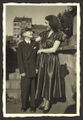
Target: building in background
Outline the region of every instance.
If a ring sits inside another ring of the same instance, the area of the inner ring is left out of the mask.
[[[16,41],[17,44],[21,39],[22,41],[21,34],[21,29],[22,31],[25,27],[32,28],[35,33],[35,35],[37,35],[42,32],[46,29],[46,26],[44,25],[35,25],[37,24],[32,25],[32,18],[24,17],[15,17],[13,21],[13,40]]]
[[[15,17],[13,21],[13,40],[17,41],[20,40],[21,36],[20,37],[21,30],[25,28],[26,27],[31,28],[32,26],[32,18],[24,17]]]

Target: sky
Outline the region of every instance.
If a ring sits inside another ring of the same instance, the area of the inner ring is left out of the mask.
[[[45,18],[44,20],[45,16],[52,14],[50,15],[58,15],[58,13],[61,13],[65,11],[66,8],[67,10],[67,6],[34,6],[36,5],[32,6],[30,5],[24,6],[20,5],[22,6],[18,5],[7,5],[6,8],[6,35],[13,35],[13,21],[16,15],[18,17],[23,17],[23,16],[27,17],[32,18],[32,24],[40,24],[44,25],[45,23]]]

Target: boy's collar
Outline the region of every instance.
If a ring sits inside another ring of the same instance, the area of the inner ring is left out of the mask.
[[[31,42],[32,41],[28,39],[26,40],[27,39],[24,40],[25,42],[30,44]]]

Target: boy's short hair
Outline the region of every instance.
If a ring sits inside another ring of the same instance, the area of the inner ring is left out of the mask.
[[[21,30],[21,37],[23,37],[23,34],[28,31],[32,31],[32,28],[27,28],[27,27]]]

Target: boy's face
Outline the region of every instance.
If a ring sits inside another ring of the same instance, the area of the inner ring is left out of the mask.
[[[27,31],[23,33],[23,36],[28,38],[32,38],[33,36],[33,32],[31,31]]]

